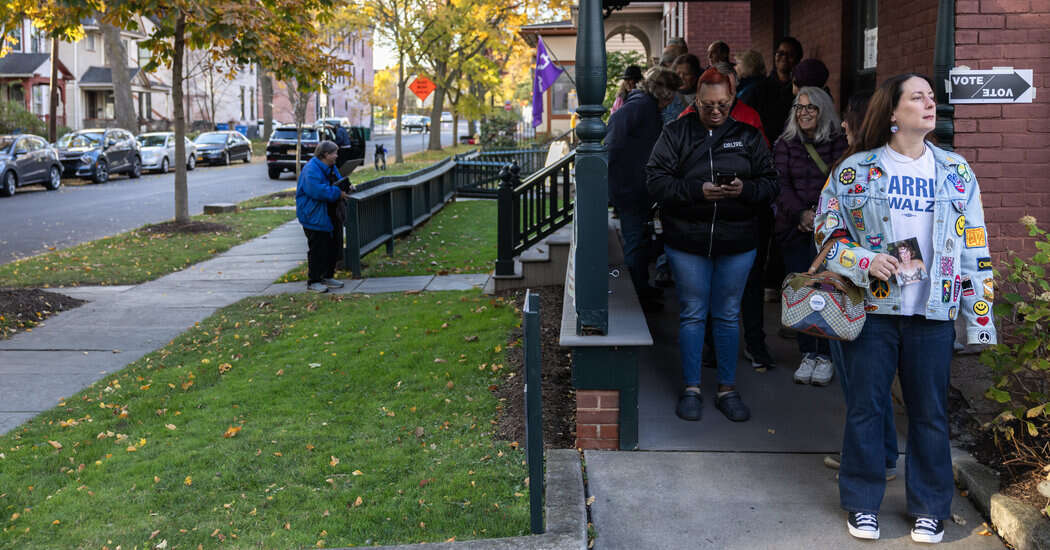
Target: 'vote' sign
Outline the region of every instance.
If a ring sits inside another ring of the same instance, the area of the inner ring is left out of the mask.
[[[1031,103],[1035,96],[1035,89],[1032,85],[1033,79],[1033,71],[1029,69],[997,68],[988,70],[973,70],[954,67],[949,74],[949,103],[954,104],[995,103]]]

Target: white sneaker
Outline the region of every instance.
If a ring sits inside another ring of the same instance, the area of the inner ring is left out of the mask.
[[[314,283],[309,283],[307,287],[308,291],[319,293],[323,293],[328,292],[328,287],[322,282],[316,282]]]
[[[342,288],[346,285],[344,283],[335,279],[330,278],[322,280],[322,282],[326,287],[331,288]]]
[[[794,382],[800,384],[806,384],[810,383],[816,364],[812,355],[807,353],[803,355],[803,358],[798,369],[794,372]]]
[[[814,365],[810,381],[811,384],[819,386],[826,386],[832,380],[834,372],[832,361],[827,356],[817,355],[814,361]]]

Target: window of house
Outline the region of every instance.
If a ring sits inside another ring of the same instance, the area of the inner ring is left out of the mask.
[[[48,113],[48,102],[50,93],[48,85],[43,84],[33,86],[32,91],[32,112],[39,115]]]
[[[250,119],[252,120],[256,119],[256,100],[255,89],[253,86],[250,90],[250,108],[249,106],[250,114]]]
[[[12,52],[19,52],[23,51],[23,45],[22,24],[18,23],[6,36],[6,44]]]
[[[550,89],[551,97],[551,114],[558,115],[568,115],[574,107],[571,105],[570,96],[575,96],[575,87],[569,79],[567,71],[563,71]]]
[[[240,119],[245,119],[245,87],[241,85],[240,90],[239,98],[240,100]]]
[[[84,44],[85,42],[85,49],[88,51],[96,51],[96,36],[94,32],[87,31],[85,34]]]
[[[138,66],[141,67],[146,65],[149,61],[152,55],[150,50],[144,46],[140,43],[138,46]]]
[[[30,31],[30,53],[46,53],[48,45],[46,37],[43,30],[33,26]]]

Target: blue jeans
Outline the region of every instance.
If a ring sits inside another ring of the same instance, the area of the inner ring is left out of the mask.
[[[839,479],[840,503],[846,511],[878,513],[885,490],[885,457],[886,417],[894,373],[899,373],[908,419],[906,470],[907,511],[910,515],[945,519],[949,517],[954,488],[947,418],[947,397],[955,329],[952,321],[931,321],[919,316],[903,316],[868,315],[864,328],[856,340],[842,343],[843,365],[846,381],[847,414]]]
[[[817,252],[812,240],[806,240],[799,242],[792,242],[780,247],[786,272],[806,272],[816,256]],[[826,356],[830,355],[828,340],[797,332],[797,341],[800,353],[804,354],[811,353]]]
[[[892,397],[888,394],[884,409],[884,437],[885,459],[886,469],[895,468],[899,457],[899,452]],[[843,367],[844,361],[842,342],[838,341],[828,341],[831,357],[840,383],[845,396],[848,398],[847,388],[848,384],[848,375]]]
[[[679,332],[680,350],[684,380],[687,386],[699,385],[706,322],[710,313],[719,381],[721,385],[734,386],[739,340],[738,323],[741,299],[750,269],[756,255],[755,250],[733,255],[719,256],[712,258],[693,254],[664,246],[676,285],[680,307],[680,328]]]
[[[634,287],[639,299],[647,298],[654,292],[648,282],[649,277],[648,266],[651,254],[650,240],[646,234],[647,224],[650,218],[647,206],[643,204],[640,209],[630,206],[618,206],[618,210],[623,241],[624,258]]]

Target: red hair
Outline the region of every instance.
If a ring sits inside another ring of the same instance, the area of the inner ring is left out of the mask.
[[[699,77],[697,85],[698,88],[704,84],[713,85],[723,84],[731,88],[731,81],[728,76],[721,73],[715,68],[711,67],[704,71],[702,75]]]

